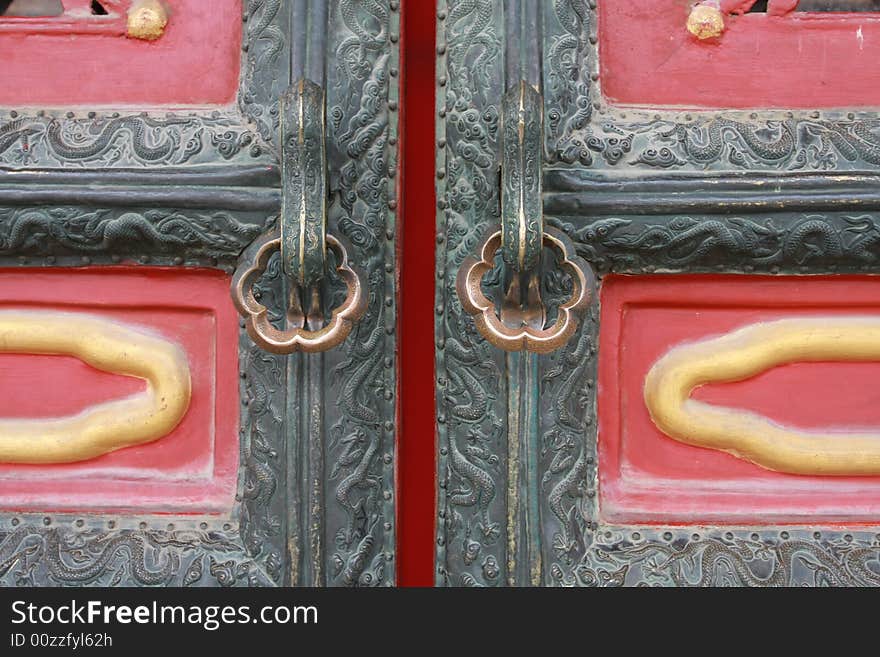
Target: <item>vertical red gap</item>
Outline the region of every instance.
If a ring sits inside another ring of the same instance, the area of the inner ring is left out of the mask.
[[[402,79],[401,98],[402,210],[398,241],[400,269],[399,398],[397,496],[397,577],[399,586],[432,586],[434,581],[434,537],[436,482],[435,444],[434,335],[435,191],[434,187],[435,145],[434,103],[435,59],[435,2],[431,0],[405,0],[402,7],[401,54]]]

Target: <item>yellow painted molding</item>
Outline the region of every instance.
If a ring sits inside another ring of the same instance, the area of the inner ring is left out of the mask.
[[[691,445],[724,451],[770,470],[803,475],[880,475],[880,432],[803,430],[778,424],[763,416],[741,409],[722,407],[690,399],[691,392],[700,385],[744,380],[776,366],[793,362],[880,361],[880,318],[860,316],[829,316],[786,319],[753,324],[724,335],[673,348],[654,364],[645,380],[644,399],[653,421],[660,430],[673,439]]]
[[[191,378],[186,354],[180,346],[157,335],[136,327],[93,315],[48,311],[0,310],[0,353],[71,355],[104,372],[141,378],[147,381],[146,390],[136,395],[91,406],[76,415],[61,418],[31,419],[0,419],[0,463],[36,464],[65,463],[87,460],[122,448],[154,441],[167,435],[178,425],[188,409],[191,395]]]

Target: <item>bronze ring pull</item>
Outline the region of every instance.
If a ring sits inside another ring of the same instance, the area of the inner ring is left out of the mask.
[[[327,233],[327,161],[325,140],[325,93],[323,87],[304,78],[290,87],[281,99],[281,155],[282,203],[279,229],[257,240],[243,257],[233,278],[232,293],[234,304],[246,321],[245,327],[256,345],[272,353],[287,354],[299,351],[312,353],[326,351],[341,344],[352,330],[353,324],[365,314],[367,301],[361,275],[348,261],[348,251],[338,239]],[[289,297],[284,329],[276,328],[270,320],[268,309],[256,299],[252,288],[266,268],[270,258],[276,251],[280,253],[282,270],[286,278]],[[347,287],[347,298],[326,321],[321,296],[321,283],[326,274],[326,257],[328,248],[336,254],[336,271]]]
[[[530,84],[522,79],[503,99],[501,117],[501,225],[486,238],[477,257],[469,257],[463,263],[457,279],[457,291],[464,310],[474,317],[478,331],[494,345],[507,351],[526,351],[546,354],[564,345],[578,327],[578,314],[588,307],[596,279],[590,267],[576,255],[573,245],[562,233],[544,226],[542,195],[543,131],[543,100],[541,94]],[[540,271],[544,247],[555,248],[562,256],[560,265],[570,273],[573,288],[571,298],[559,308],[557,319],[553,326],[546,328],[546,308],[541,298]],[[484,275],[494,267],[496,253],[500,250],[504,271],[504,298],[499,309],[482,293],[481,282]]]
[[[347,287],[347,296],[341,305],[332,311],[330,319],[325,326],[315,329],[310,328],[316,315],[320,316],[318,287],[302,288],[293,284],[290,289],[290,299],[284,329],[278,329],[271,322],[268,310],[254,296],[253,286],[265,270],[272,255],[281,249],[281,238],[276,231],[259,239],[252,246],[253,253],[235,273],[232,284],[233,301],[240,314],[246,319],[246,330],[257,346],[271,353],[287,354],[299,351],[311,353],[327,351],[341,344],[350,333],[355,323],[365,315],[367,301],[358,271],[348,262],[348,252],[341,242],[331,234],[326,236],[327,246],[335,252],[337,259],[336,271]],[[304,292],[308,298],[305,304],[299,297]]]
[[[464,262],[458,274],[456,288],[464,310],[474,317],[477,329],[492,344],[506,351],[524,351],[547,354],[566,344],[578,327],[578,315],[588,307],[595,287],[595,276],[590,266],[577,256],[570,240],[557,230],[547,227],[543,233],[543,244],[558,250],[562,257],[560,265],[570,273],[573,288],[571,298],[559,307],[556,321],[550,328],[544,328],[544,311],[540,300],[537,277],[532,276],[526,291],[521,290],[516,282],[510,286],[518,294],[525,293],[528,303],[521,305],[509,303],[510,289],[500,315],[493,303],[484,294],[481,284],[483,278],[494,266],[495,256],[502,244],[502,231],[494,230],[483,243],[479,257],[469,256]]]

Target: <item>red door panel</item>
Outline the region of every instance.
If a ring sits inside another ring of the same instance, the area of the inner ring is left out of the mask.
[[[699,40],[685,28],[694,0],[615,0],[598,5],[602,93],[614,104],[695,108],[792,108],[863,107],[880,105],[880,70],[875,64],[880,54],[880,13],[791,13],[781,17],[762,13],[725,16],[726,29],[719,38]]]
[[[163,0],[168,8],[168,23],[161,38],[150,41],[127,37],[126,13],[129,2],[107,2],[108,16],[70,11],[61,16],[36,18],[0,17],[0,107],[89,106],[198,106],[228,104],[234,101],[238,83],[241,54],[242,0]]]
[[[610,277],[603,283],[600,343],[599,412],[600,511],[608,522],[762,524],[814,521],[846,523],[875,521],[880,511],[880,481],[877,477],[809,476],[772,471],[725,452],[674,441],[656,426],[645,403],[645,378],[654,364],[675,346],[729,333],[735,329],[780,319],[803,318],[880,317],[880,281],[872,277],[760,277],[694,275],[690,276]],[[880,376],[880,362],[801,362],[784,364],[738,382],[705,385],[692,392],[692,398],[726,408],[745,409],[777,424],[807,430],[871,431],[880,428],[880,395],[875,384]]]
[[[189,406],[179,424],[170,433],[150,443],[132,446],[78,463],[52,464],[0,464],[0,507],[9,510],[51,512],[109,512],[125,510],[147,513],[227,513],[234,502],[239,457],[238,320],[228,300],[229,277],[214,270],[179,271],[122,267],[72,270],[55,269],[36,272],[0,270],[0,310],[61,311],[74,318],[83,315],[114,321],[133,329],[151,332],[182,347],[188,362],[192,388]],[[145,388],[144,380],[102,372],[71,356],[0,353],[0,418],[56,418],[75,414],[96,404],[140,393]]]

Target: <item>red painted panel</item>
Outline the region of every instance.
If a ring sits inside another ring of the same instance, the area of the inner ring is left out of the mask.
[[[600,507],[603,518],[611,522],[756,524],[813,522],[864,523],[880,520],[880,477],[823,477],[792,475],[772,472],[723,452],[683,444],[666,436],[653,424],[643,399],[644,379],[651,366],[673,346],[722,334],[759,321],[818,315],[880,315],[880,279],[873,277],[759,277],[694,275],[690,276],[610,276],[603,281],[599,358],[599,443]],[[786,364],[742,382],[707,385],[694,391],[693,398],[759,413],[777,422],[804,428],[880,428],[880,363],[821,363]]]
[[[692,108],[803,108],[880,106],[880,13],[795,13],[780,17],[757,13],[726,17],[727,29],[720,38],[701,41],[690,35],[685,26],[693,0],[616,0],[599,4],[600,84],[605,97],[614,104]]]
[[[241,0],[165,0],[169,9],[169,21],[163,36],[154,42],[125,37],[125,21],[102,17],[84,17],[79,26],[69,25],[70,18],[58,18],[64,29],[57,32],[49,31],[54,19],[0,18],[0,105],[9,107],[125,105],[148,106],[160,105],[185,106],[223,105],[233,102],[237,91],[241,54],[242,11]],[[101,27],[90,32],[85,26]]]
[[[229,277],[214,270],[175,270],[159,268],[110,267],[73,270],[0,270],[0,309],[58,310],[96,315],[152,330],[185,348],[192,378],[192,401],[182,421],[169,435],[151,443],[127,448],[81,463],[57,465],[0,464],[0,509],[55,512],[136,510],[145,512],[216,513],[230,510],[234,500],[239,459],[238,320],[229,300]],[[134,394],[145,387],[141,380],[97,371],[74,357],[0,354],[0,417],[59,417],[101,402]]]

